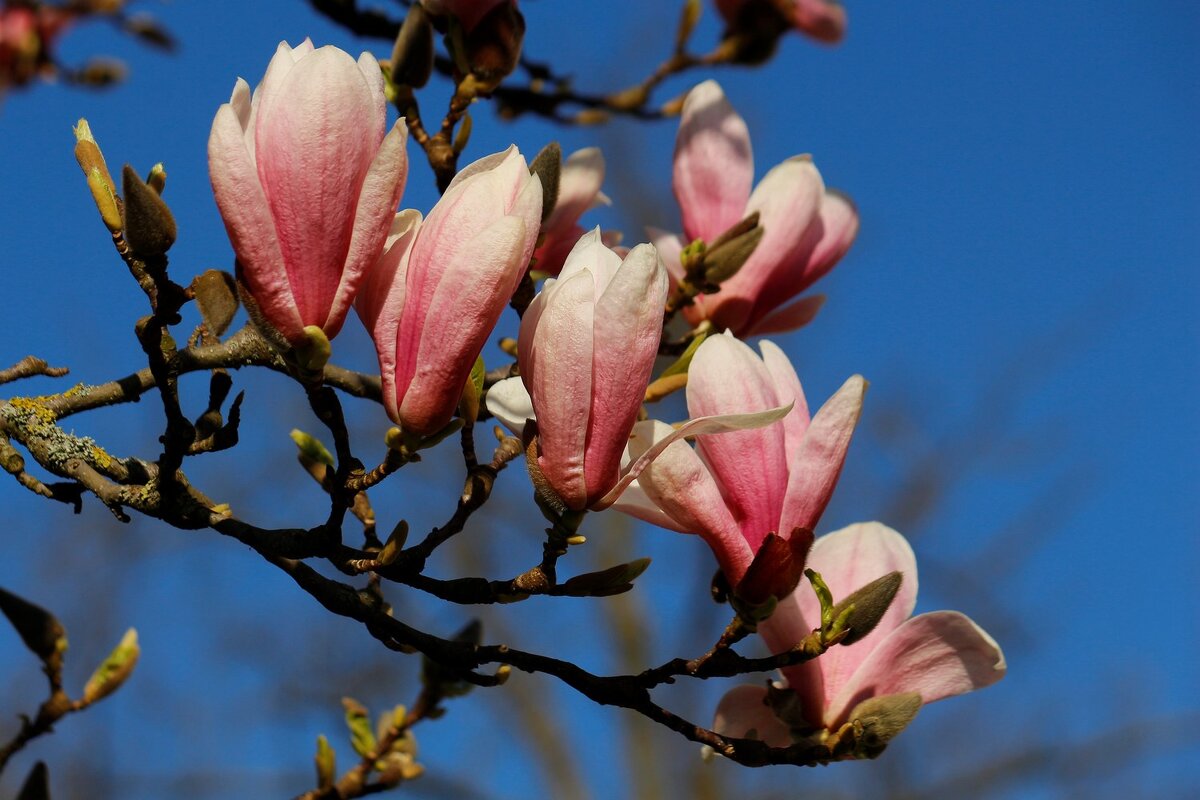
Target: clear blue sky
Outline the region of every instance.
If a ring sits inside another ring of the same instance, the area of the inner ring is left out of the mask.
[[[846,44],[831,50],[791,36],[769,67],[715,73],[751,128],[758,176],[789,155],[812,153],[828,184],[847,191],[859,206],[863,232],[849,256],[819,287],[830,299],[814,325],[785,339],[811,400],[823,399],[854,371],[872,380],[863,428],[825,528],[883,515],[919,464],[941,474],[947,490],[908,533],[925,568],[919,609],[953,604],[996,633],[1011,657],[1006,681],[978,696],[925,710],[906,738],[945,749],[918,730],[960,723],[977,738],[950,757],[905,752],[931,782],[979,754],[983,744],[1082,738],[1127,722],[1200,710],[1200,629],[1194,591],[1200,572],[1197,302],[1200,298],[1200,55],[1200,7],[1187,0],[852,4]],[[0,584],[58,610],[72,633],[76,683],[129,624],[141,631],[146,661],[123,692],[30,749],[59,770],[93,774],[107,796],[162,797],[170,775],[234,775],[192,797],[277,796],[307,788],[312,739],[321,731],[336,734],[339,693],[398,703],[412,695],[412,664],[399,660],[371,685],[334,685],[376,650],[352,625],[326,619],[308,598],[234,542],[145,523],[118,530],[96,502],[77,518],[8,482],[0,481],[4,547]],[[171,269],[180,279],[232,261],[208,183],[204,149],[212,116],[240,74],[255,83],[281,38],[388,53],[388,44],[355,41],[295,0],[250,3],[145,3],[183,42],[175,56],[149,52],[97,25],[70,32],[61,43],[67,61],[106,51],[130,61],[129,81],[104,94],[46,85],[8,97],[0,111],[5,336],[0,341],[0,367],[31,352],[72,368],[73,379],[100,383],[143,364],[131,327],[145,302],[109,246],[72,157],[71,124],[87,116],[112,166],[167,164],[167,196],[181,225]],[[577,75],[581,90],[613,90],[643,76],[668,48],[677,5],[573,0],[528,0],[527,53]],[[264,524],[312,525],[322,503],[295,475],[287,430],[316,427],[296,392],[279,378],[235,377],[247,389],[244,442],[235,451],[189,467],[197,483],[224,488],[237,510]],[[515,142],[530,155],[553,137],[568,151],[592,143],[606,147],[614,208],[593,218],[640,242],[639,225],[677,226],[668,180],[675,122],[561,130],[531,119],[501,124],[479,109],[469,155],[480,156]],[[504,733],[503,708],[472,695],[419,733],[434,774],[473,765],[455,779],[508,796],[528,765],[527,754]],[[639,591],[670,616],[707,601],[692,575],[710,569],[698,542],[646,529],[634,549],[657,556]],[[119,452],[153,454],[159,410],[150,402],[71,421]],[[615,712],[576,708],[566,698],[593,785],[623,791],[609,764],[621,751],[606,739],[626,722]],[[1186,732],[1121,775],[1170,795],[1197,779],[1195,733]],[[431,467],[378,503],[381,514],[406,515],[418,530],[447,516],[457,487],[438,485]],[[883,763],[752,775],[719,765],[721,779],[750,786],[869,785],[888,769]],[[577,607],[517,643],[558,645],[597,670],[615,667],[594,642],[591,611]],[[0,630],[0,713],[30,712],[40,678],[13,635]],[[513,569],[536,557],[536,520],[523,524],[517,502],[495,518]],[[699,653],[716,633],[659,619],[652,658]],[[445,633],[466,617],[397,592],[398,608]],[[340,361],[366,370],[375,364],[366,339],[353,319],[335,349]],[[428,210],[436,194],[415,148],[405,205]],[[386,420],[367,404],[352,404],[364,453],[372,452]],[[511,609],[513,628],[551,610],[545,602]],[[456,723],[477,728],[469,755],[455,751]],[[673,757],[690,757],[690,749],[662,732],[659,743]],[[287,665],[302,655],[317,671],[310,682]],[[710,8],[696,39],[711,42],[717,30]],[[52,392],[48,378],[1,391]],[[282,708],[276,679],[287,682],[297,708]],[[524,501],[525,478],[505,474],[516,501]],[[423,107],[439,108],[446,86],[433,84]],[[663,99],[687,88],[686,78],[668,84]]]

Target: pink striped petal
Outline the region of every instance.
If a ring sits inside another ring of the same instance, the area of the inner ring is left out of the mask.
[[[710,79],[693,88],[685,101],[676,141],[673,172],[674,192],[681,208],[684,232],[689,241],[696,238],[712,241],[743,218],[753,179],[753,159],[747,126],[726,99],[721,87]]]
[[[511,216],[502,217],[470,241],[461,246],[447,265],[424,313],[407,315],[406,319],[419,319],[420,326],[401,325],[401,336],[408,332],[420,337],[416,352],[416,366],[400,406],[400,418],[406,428],[421,434],[433,433],[450,421],[474,363],[512,294],[513,275],[519,276],[523,270],[527,236],[524,220]]]
[[[647,227],[646,232],[650,241],[657,249],[662,259],[670,277],[672,287],[685,276],[680,259],[683,245],[678,235],[667,231],[652,227]]]
[[[406,151],[407,129],[402,118],[385,137],[368,171],[359,196],[346,260],[328,318],[323,327],[327,335],[332,338],[341,328],[350,305],[360,290],[364,275],[378,257],[390,233],[388,228],[395,216],[395,209],[405,188],[408,165]]]
[[[800,448],[791,455],[788,467],[789,475],[786,494],[782,509],[781,526],[789,530],[797,526],[814,530],[832,495],[841,471],[854,430],[860,417],[867,384],[861,376],[857,375],[850,378],[821,408],[813,418],[804,436]]]
[[[775,385],[777,399],[781,402],[794,401],[795,405],[792,412],[782,422],[785,433],[785,452],[790,454],[798,450],[810,422],[810,416],[805,396],[799,379],[790,361],[782,350],[772,342],[764,340],[759,345],[764,364]]]
[[[351,121],[374,116],[375,105],[355,60],[337,48],[327,47],[314,51],[295,63],[270,92],[264,91],[256,125],[256,155],[258,172],[276,227],[293,294],[302,319],[308,324],[323,324],[328,317],[350,242],[357,195],[346,188],[361,186],[383,135],[382,130],[365,132]]]
[[[380,366],[384,406],[392,420],[398,422],[398,402],[395,371],[399,325],[405,306],[408,262],[421,220],[421,214],[414,210],[406,210],[394,216],[384,250],[365,276],[355,303],[356,310],[375,343]]]
[[[791,304],[770,312],[756,322],[746,334],[747,337],[789,332],[805,326],[814,319],[826,301],[826,296],[822,294],[805,296]]]
[[[665,529],[681,533],[691,533],[659,508],[648,496],[639,482],[635,480],[625,488],[620,497],[610,508]]]
[[[769,531],[780,531],[780,515],[788,482],[788,466],[782,425],[734,432],[718,437],[708,437],[699,441],[697,449],[715,476],[751,547],[755,550]],[[687,396],[689,415],[693,417],[759,411],[793,402],[776,395],[775,383],[763,362],[749,347],[729,334],[708,337],[697,350],[689,369]]]
[[[599,148],[589,147],[572,153],[562,165],[560,175],[558,197],[554,208],[544,225],[546,232],[558,232],[572,229],[583,214],[597,204],[605,173],[605,160]]]
[[[584,463],[588,422],[591,406],[595,282],[590,272],[580,271],[556,281],[555,285],[542,291],[546,295],[537,324],[537,331],[530,348],[530,362],[533,366],[532,376],[523,374],[537,411],[539,426],[540,465],[544,475],[569,508],[580,510],[589,505]]]
[[[784,747],[793,744],[788,726],[778,719],[766,702],[767,688],[760,686],[740,685],[727,692],[718,703],[712,729],[723,736],[755,739],[773,747]]]
[[[923,704],[988,686],[1001,679],[1007,670],[1004,656],[996,642],[967,616],[955,611],[938,611],[911,618],[878,643],[851,678],[831,701],[826,712],[826,722],[831,727],[839,726],[858,703],[869,697],[911,692],[920,693]]]
[[[596,303],[594,314],[595,349],[593,355],[591,412],[589,417],[585,465],[589,502],[597,500],[610,490],[619,478],[620,463],[630,430],[636,420],[653,367],[662,333],[663,308],[667,292],[667,276],[653,245],[641,244],[634,248],[620,266]]]
[[[274,223],[253,162],[247,149],[238,114],[230,104],[220,107],[215,117],[208,145],[210,172],[215,198],[240,264],[239,274],[265,317],[289,342],[302,341],[304,324],[294,301]]]
[[[754,552],[744,538],[713,477],[694,450],[683,441],[675,439],[640,474],[638,481],[647,498],[675,522],[684,531],[701,535],[709,545],[731,585],[735,585],[742,580],[753,559]],[[629,446],[630,458],[639,458],[659,443],[671,439],[675,429],[662,422],[651,420],[636,424]]]

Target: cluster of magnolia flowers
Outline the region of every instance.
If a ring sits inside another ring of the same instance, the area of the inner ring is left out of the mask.
[[[531,442],[536,434],[535,483],[566,510],[617,508],[667,529],[699,535],[710,546],[733,596],[744,606],[774,609],[756,627],[773,653],[788,651],[821,624],[817,595],[799,581],[806,565],[817,570],[837,597],[891,572],[902,574],[901,587],[876,628],[850,645],[833,647],[819,659],[785,669],[780,684],[737,687],[720,701],[715,726],[720,733],[760,738],[775,746],[837,730],[868,702],[890,697],[915,706],[991,684],[1005,673],[997,643],[963,614],[945,611],[912,616],[918,586],[914,556],[903,536],[877,523],[858,524],[815,540],[813,533],[836,485],[861,410],[867,382],[854,375],[811,417],[800,382],[784,351],[765,340],[757,353],[739,338],[793,329],[812,319],[820,300],[797,296],[835,265],[853,242],[859,221],[851,203],[826,187],[809,157],[792,158],[770,170],[755,187],[749,130],[714,82],[693,88],[682,109],[672,180],[682,211],[682,235],[651,230],[652,243],[617,248],[597,229],[586,233],[577,220],[599,200],[604,164],[597,149],[582,150],[564,162],[556,197],[543,197],[543,185],[515,146],[463,168],[426,216],[412,209],[396,212],[408,174],[404,120],[387,130],[384,86],[377,60],[306,42],[294,49],[282,43],[254,94],[242,79],[216,115],[208,147],[215,196],[237,256],[237,271],[255,321],[281,350],[300,355],[339,332],[352,304],[375,342],[386,411],[407,435],[430,436],[451,422],[476,359],[531,265],[548,277],[521,319],[516,358],[519,374],[490,386],[486,400],[490,413]],[[714,331],[693,353],[686,377],[689,422],[679,426],[639,417],[663,334],[664,308],[671,286],[685,279],[686,243],[715,241],[753,214],[762,236],[737,272],[683,311],[688,323]]]

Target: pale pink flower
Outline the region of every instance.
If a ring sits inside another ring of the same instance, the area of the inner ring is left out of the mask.
[[[209,139],[209,169],[216,200],[237,257],[239,278],[252,298],[262,319],[292,345],[305,341],[304,327],[317,325],[330,339],[340,330],[364,274],[380,254],[407,178],[406,127],[401,119],[385,137],[386,107],[380,68],[373,55],[364,52],[357,62],[345,52],[330,46],[315,49],[308,39],[294,49],[282,42],[252,98],[247,82],[238,78],[230,101],[218,109]]]
[[[791,745],[794,736],[806,736],[826,730],[834,731],[853,718],[854,709],[866,699],[909,693],[918,693],[922,704],[985,687],[1004,677],[1006,663],[998,644],[968,617],[956,611],[938,611],[911,617],[917,597],[917,570],[914,554],[903,536],[878,522],[855,524],[817,539],[809,556],[809,566],[821,574],[836,600],[891,572],[898,571],[904,578],[892,603],[876,627],[862,639],[850,645],[835,645],[816,660],[784,669],[785,688],[795,693],[782,720],[766,703],[768,690],[761,686],[740,686],[727,693],[718,706],[714,729],[725,735],[744,737],[749,734],[774,746]],[[772,653],[782,653],[795,645],[821,624],[820,606],[813,590],[805,582],[758,628]]]
[[[622,454],[641,405],[659,345],[667,284],[666,272],[653,245],[636,245],[624,259],[604,245],[598,228],[578,239],[558,278],[548,280],[523,317],[517,346],[521,377],[500,382],[489,391],[487,408],[513,428],[521,426],[527,418],[536,418],[539,444],[538,465],[543,476],[568,508],[578,511],[596,504],[618,483]]]
[[[793,157],[771,169],[751,192],[754,168],[748,129],[716,82],[709,80],[692,89],[685,102],[677,138],[674,165],[674,190],[682,211],[683,237],[663,231],[649,231],[674,279],[683,277],[679,257],[682,246],[698,238],[710,243],[748,215],[757,211],[764,235],[751,256],[733,277],[723,282],[718,293],[698,296],[694,305],[684,309],[685,317],[694,325],[707,318],[719,329],[728,329],[742,337],[792,330],[810,321],[819,308],[822,297],[806,297],[784,306],[834,267],[853,242],[858,229],[858,216],[851,202],[841,194],[826,189],[818,170],[808,156]]]
[[[475,361],[528,266],[538,232],[541,212],[542,186],[515,146],[466,166],[453,180],[424,223],[414,210],[397,215],[384,252],[369,272],[355,306],[375,341],[381,369],[384,405],[390,417],[407,431],[428,435],[450,421]]]
[[[635,484],[616,502],[616,508],[672,530],[702,535],[713,551],[729,584],[742,599],[755,603],[786,596],[800,576],[814,530],[834,490],[861,410],[867,384],[861,376],[851,377],[811,419],[798,376],[782,350],[768,340],[760,343],[762,357],[729,333],[709,337],[696,351],[688,371],[687,399],[689,416],[698,419],[791,406],[790,414],[765,427],[699,436],[695,450],[682,441],[673,442],[642,470]],[[649,420],[635,426],[629,447],[629,459],[636,459],[673,433],[671,425]]]
[[[589,147],[572,153],[563,164],[560,173],[557,201],[552,212],[542,225],[542,242],[535,252],[535,269],[550,275],[558,275],[566,258],[585,231],[577,222],[582,214],[598,205],[607,205],[610,201],[601,191],[605,170],[605,161],[599,148]],[[615,243],[606,241],[610,246]]]
[[[737,26],[745,13],[754,13],[756,6],[760,8],[771,7],[799,31],[819,41],[834,45],[844,37],[847,25],[847,14],[841,4],[832,0],[715,0],[718,11],[729,25]]]
[[[7,5],[0,8],[0,90],[9,85],[20,86],[26,84],[41,70],[45,70],[52,65],[52,49],[57,39],[75,18],[75,13],[69,10],[52,6],[39,6],[35,8]]]

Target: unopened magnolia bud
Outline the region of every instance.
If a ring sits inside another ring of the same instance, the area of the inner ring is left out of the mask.
[[[160,162],[154,165],[151,169],[147,179],[147,185],[160,195],[162,194],[165,188],[166,174],[163,164]]]
[[[322,790],[327,790],[333,786],[336,774],[336,756],[325,735],[319,735],[317,741],[317,750],[314,759],[317,778],[317,789]]]
[[[210,269],[195,278],[190,286],[209,333],[218,337],[224,334],[232,321],[239,307],[236,282],[232,275],[220,270]]]
[[[140,656],[140,649],[135,628],[130,628],[107,658],[102,662],[87,682],[83,691],[83,701],[87,704],[94,703],[116,691],[128,678],[132,673]]]
[[[162,257],[173,244],[176,238],[176,223],[168,207],[159,194],[147,185],[130,166],[126,165],[123,170],[124,219],[124,236],[131,250],[138,256],[144,258]]]
[[[369,713],[365,706],[350,697],[345,697],[341,700],[344,708],[344,719],[351,736],[351,743],[353,748],[358,755],[365,757],[374,752],[377,742],[374,733],[371,728]]]
[[[391,57],[391,75],[394,83],[419,88],[425,85],[432,71],[434,60],[433,27],[428,14],[420,2],[410,6],[395,43]]]
[[[900,572],[896,571],[887,574],[857,590],[836,604],[832,613],[835,621],[846,615],[842,628],[850,632],[839,642],[843,645],[854,644],[872,631],[890,606],[904,578]]]
[[[332,467],[335,463],[333,456],[321,441],[315,437],[298,429],[293,429],[289,435],[298,448],[302,457],[311,461]]]
[[[915,692],[871,697],[856,706],[850,715],[850,720],[861,725],[862,733],[858,736],[856,756],[867,758],[875,758],[884,750],[889,742],[909,725],[918,713],[922,705],[920,693]]]
[[[681,15],[677,32],[676,45],[677,50],[682,50],[693,32],[702,15],[702,5],[701,0],[686,0]]]
[[[382,566],[387,566],[395,562],[407,540],[409,531],[408,523],[404,520],[400,520],[390,534],[387,541],[375,560]]]
[[[112,177],[86,119],[81,119],[73,129],[77,142],[75,149],[76,159],[84,173],[88,186],[106,227],[113,233],[120,231],[123,225],[120,203]]]
[[[534,159],[530,166],[530,172],[537,176],[542,186],[542,213],[541,218],[544,223],[556,206],[559,190],[562,161],[562,153],[560,143],[553,141],[543,147]]]
[[[483,391],[486,370],[482,356],[477,356],[464,388],[458,409],[463,421],[473,424],[478,418],[480,407],[480,401]]]
[[[16,800],[50,800],[48,770],[44,762],[38,761],[30,772],[16,797]]]
[[[0,612],[6,616],[28,649],[44,662],[63,653],[67,648],[66,630],[54,615],[44,609],[0,588]]]
[[[641,558],[596,572],[587,573],[573,577],[557,587],[556,593],[571,596],[603,597],[623,593],[633,588],[633,581],[647,569],[651,562],[650,558]]]
[[[763,227],[756,225],[749,230],[706,250],[703,258],[704,264],[704,279],[710,284],[719,285],[735,275],[748,260],[763,237],[765,231]]]
[[[322,329],[315,325],[304,326],[305,340],[294,347],[294,357],[296,362],[302,369],[315,373],[321,372],[330,359],[332,351],[330,341]]]
[[[489,92],[514,70],[519,60],[525,32],[525,20],[514,2],[500,2],[486,14],[464,38],[465,54],[471,72],[479,82],[481,91]]]

